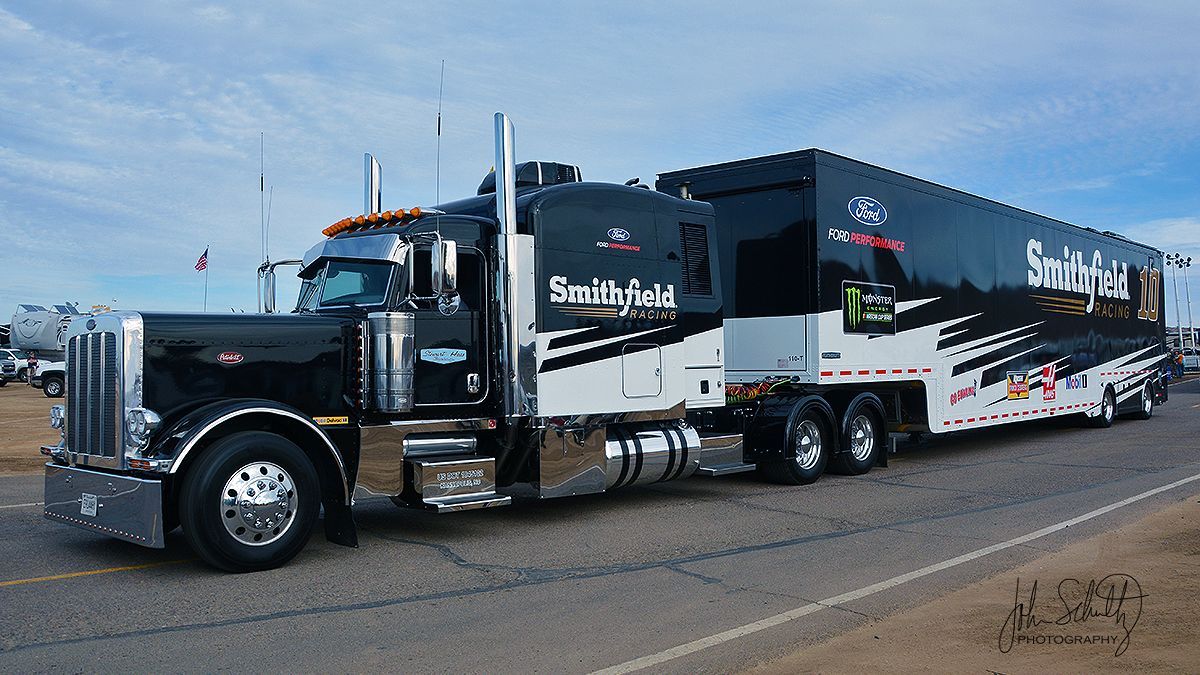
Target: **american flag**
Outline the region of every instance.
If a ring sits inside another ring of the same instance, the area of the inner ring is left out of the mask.
[[[208,262],[208,249],[207,247],[201,256],[200,256],[195,265],[195,271],[202,271],[206,270]]]

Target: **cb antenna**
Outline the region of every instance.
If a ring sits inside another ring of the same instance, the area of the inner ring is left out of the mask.
[[[260,252],[264,261],[267,261],[266,232],[266,214],[265,173],[265,131],[260,131]]]
[[[436,134],[437,140],[436,148],[435,171],[435,202],[440,205],[440,150],[442,107],[444,88],[444,72],[445,60],[442,58],[439,87],[439,96],[437,116]]]

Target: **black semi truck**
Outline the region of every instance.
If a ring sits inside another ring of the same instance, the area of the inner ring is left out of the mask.
[[[45,517],[150,547],[162,547],[164,534],[178,526],[203,560],[230,572],[281,566],[303,547],[322,510],[328,539],[356,546],[352,508],[355,489],[391,497],[399,506],[443,512],[508,505],[514,497],[545,498],[602,492],[645,483],[756,470],[772,481],[809,484],[827,470],[858,474],[886,461],[887,432],[941,432],[1065,414],[1105,427],[1121,412],[1147,419],[1167,395],[1156,365],[1162,357],[1161,252],[1111,234],[1090,231],[815,149],[662,174],[655,187],[582,182],[578,167],[554,162],[514,162],[512,123],[496,114],[496,166],[473,197],[425,209],[383,211],[373,188],[362,215],[333,223],[300,263],[301,293],[291,315],[215,315],[109,312],[73,322],[67,341],[67,403],[51,411],[63,442],[47,448]]]

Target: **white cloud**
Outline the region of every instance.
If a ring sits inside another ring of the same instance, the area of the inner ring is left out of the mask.
[[[213,245],[213,292],[220,305],[252,306],[258,238],[259,131],[266,131],[268,182],[275,187],[272,249],[277,257],[305,250],[322,227],[359,209],[361,152],[374,151],[385,164],[385,202],[404,207],[433,201],[434,125],[440,59],[447,59],[441,191],[444,199],[472,193],[491,162],[490,113],[503,108],[517,121],[519,155],[580,163],[589,179],[651,181],[657,171],[817,145],[1082,224],[1142,222],[1199,211],[1197,175],[1200,93],[1197,5],[1163,3],[1131,8],[1094,3],[921,4],[671,3],[614,2],[600,6],[415,3],[381,9],[374,3],[263,5],[217,2],[182,12],[176,4],[62,6],[42,2],[0,12],[0,227],[23,259],[39,248],[53,247],[61,264],[55,274],[34,276],[18,266],[0,265],[0,316],[19,300],[56,301],[71,293],[192,308],[196,276],[190,267],[205,244]]]

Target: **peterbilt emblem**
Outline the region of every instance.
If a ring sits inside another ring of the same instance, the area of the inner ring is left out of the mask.
[[[631,236],[629,232],[622,228],[615,227],[608,230],[607,234],[610,239],[620,242],[628,240]]]
[[[238,364],[244,360],[244,356],[240,353],[233,351],[227,351],[221,353],[216,357],[218,362],[229,365]]]
[[[848,211],[855,220],[865,225],[876,226],[885,222],[887,218],[886,208],[877,200],[867,196],[859,196],[851,199],[848,203]]]

